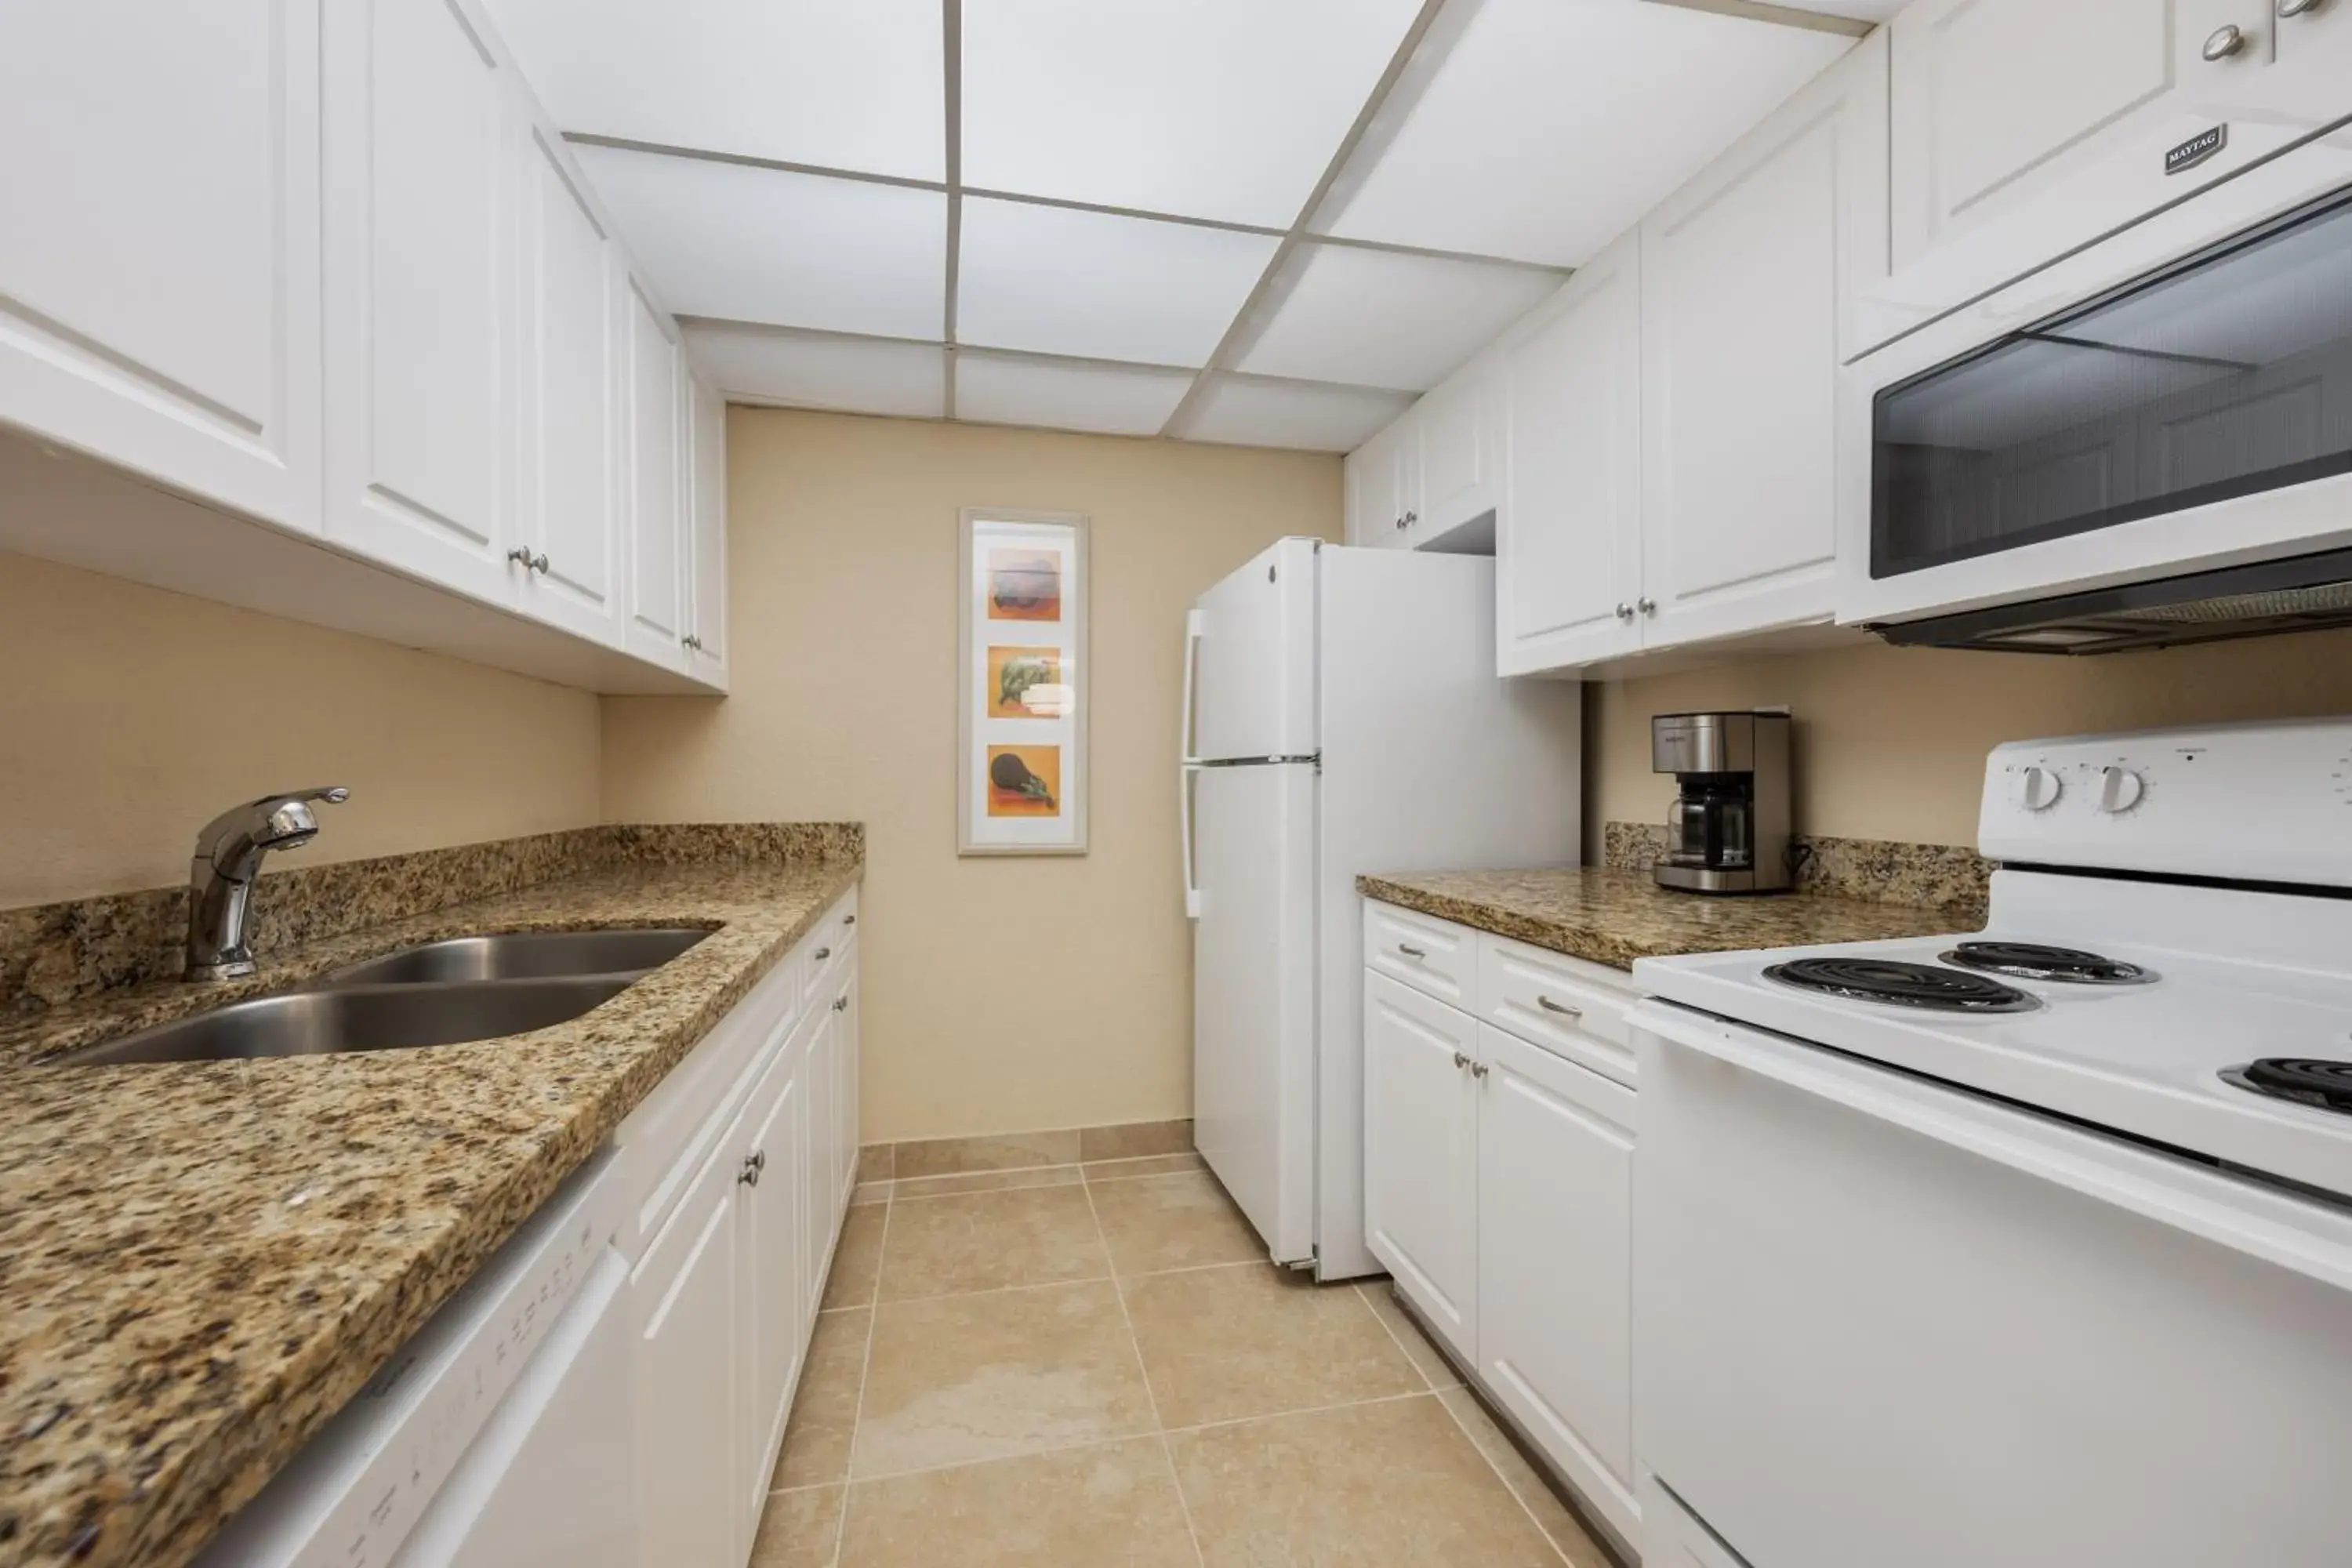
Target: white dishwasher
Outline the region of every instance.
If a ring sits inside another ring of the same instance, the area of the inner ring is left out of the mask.
[[[627,1268],[612,1244],[625,1206],[609,1150],[575,1173],[213,1542],[195,1568],[635,1568],[637,1548],[630,1337],[620,1300]]]

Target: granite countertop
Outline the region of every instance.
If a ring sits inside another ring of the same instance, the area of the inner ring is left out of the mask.
[[[1978,921],[1950,907],[1908,905],[1804,892],[1737,897],[1692,894],[1658,887],[1648,871],[1570,868],[1536,870],[1440,872],[1359,876],[1356,888],[1366,897],[1612,967],[1630,969],[1636,959],[1709,952],[1786,947],[1941,934],[1974,928]]]
[[[862,873],[860,860],[614,867],[337,936],[270,957],[253,980],[202,990],[166,981],[85,999],[0,1029],[0,1561],[12,1565],[183,1565],[561,1184]],[[109,1067],[42,1067],[42,1057],[249,994],[282,989],[357,959],[456,933],[660,924],[709,926],[714,934],[587,1016],[530,1035],[448,1047],[327,1057]]]

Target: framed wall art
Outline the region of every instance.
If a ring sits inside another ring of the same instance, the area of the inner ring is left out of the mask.
[[[968,509],[961,521],[959,734],[959,851],[964,855],[1086,854],[1087,813],[1087,518],[1075,514]]]

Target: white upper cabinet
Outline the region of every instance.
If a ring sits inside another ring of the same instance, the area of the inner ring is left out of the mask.
[[[727,667],[726,469],[726,407],[721,396],[698,379],[689,380],[688,532],[689,627],[686,642],[689,671],[701,680],[724,689]]]
[[[1643,555],[1641,487],[1641,241],[1637,231],[1604,249],[1506,339],[1502,351],[1504,436],[1496,542],[1498,668],[1507,675],[1578,665],[1636,650]]]
[[[485,22],[462,0],[342,0],[326,8],[324,36],[327,480],[324,530],[330,542],[412,575],[497,603],[511,592],[505,554],[515,536],[517,396],[515,137],[520,89],[501,63]]]
[[[0,421],[108,459],[164,486],[303,533],[318,531],[320,502],[319,0],[225,0],[203,5],[155,5],[137,0],[14,0],[0,8]]]
[[[1433,539],[1495,509],[1500,493],[1501,416],[1497,358],[1483,356],[1425,395],[1411,415],[1419,430],[1419,517],[1412,531],[1420,539]]]
[[[667,316],[631,279],[623,293],[629,437],[628,541],[630,605],[627,637],[630,650],[647,660],[677,666],[683,664],[687,590],[681,523],[683,426],[687,414],[684,361]]]
[[[1417,460],[1419,432],[1411,410],[1346,460],[1347,542],[1365,547],[1402,547],[1406,544],[1405,531],[1410,528],[1407,488],[1411,480],[1408,450]]]
[[[1860,289],[1886,276],[1886,51],[1883,35],[1873,35],[1646,218],[1642,229],[1643,646],[1659,647],[1829,618],[1835,576],[1837,378],[1843,345],[1854,341],[1852,306]]]
[[[522,140],[522,421],[520,549],[529,558],[509,567],[520,586],[518,603],[527,613],[610,646],[621,642],[620,575],[620,296],[625,286],[625,267],[552,131],[535,125]]]
[[[2341,0],[2328,0],[2291,18],[2278,17],[2274,0],[1916,0],[1890,24],[1893,274],[1865,301],[1864,339],[1874,344],[1960,306],[2267,156],[2352,107],[2343,85],[2352,67]],[[2221,150],[2189,166],[2174,167],[2167,153],[2219,126],[2226,132]]]

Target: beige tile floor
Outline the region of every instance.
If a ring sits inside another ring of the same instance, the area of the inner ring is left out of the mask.
[[[1321,1288],[1267,1264],[1255,1236],[1194,1157],[1158,1156],[1032,1170],[908,1178],[861,1194],[840,1246],[755,1551],[752,1568],[1607,1568],[1608,1560],[1391,1300],[1385,1282]]]

